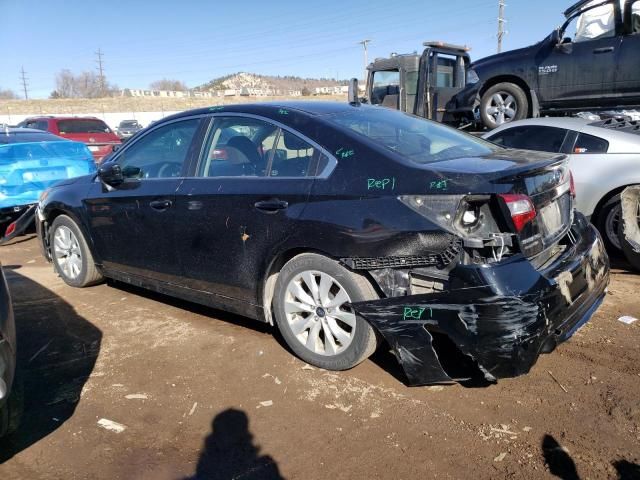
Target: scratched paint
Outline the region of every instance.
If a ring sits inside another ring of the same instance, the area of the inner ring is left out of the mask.
[[[347,149],[343,147],[342,147],[335,151],[336,156],[343,159],[351,157],[355,155],[355,151],[352,149]]]

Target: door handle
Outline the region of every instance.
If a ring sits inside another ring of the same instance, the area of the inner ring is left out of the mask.
[[[159,211],[163,211],[171,207],[172,205],[172,201],[167,199],[163,200],[159,200],[151,201],[149,204],[152,209]]]
[[[262,211],[266,213],[275,213],[280,210],[284,210],[284,209],[288,208],[288,202],[276,199],[270,199],[272,200],[259,201],[254,204],[255,208]]]
[[[610,46],[612,47],[605,47],[594,49],[593,52],[594,54],[609,53],[614,51],[614,47]]]

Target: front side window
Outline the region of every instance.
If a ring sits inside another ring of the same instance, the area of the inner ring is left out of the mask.
[[[565,36],[572,38],[574,42],[581,42],[611,37],[615,36],[615,6],[611,3],[586,10],[572,21],[565,30]],[[598,0],[593,2],[593,4],[602,3]]]
[[[508,148],[531,150],[556,153],[560,153],[568,130],[559,128],[543,126],[521,126],[519,127],[507,128],[489,137],[488,140]]]
[[[634,2],[629,6],[630,10],[631,20],[631,33],[634,34],[640,33],[640,0]]]
[[[381,105],[397,109],[399,108],[400,82],[400,72],[396,70],[394,71],[374,71],[373,78],[371,99],[371,103],[375,105]]]
[[[183,165],[188,155],[189,149],[199,124],[200,119],[191,119],[175,122],[162,126],[150,132],[128,147],[119,155],[116,161],[121,167],[125,177],[134,178],[167,178],[180,176]]]
[[[463,157],[473,157],[491,154],[499,148],[489,143],[440,124],[411,115],[388,109],[370,108],[365,107],[327,116],[327,119],[337,126],[350,130],[369,139],[388,150],[400,155],[415,163],[423,164]]]
[[[273,147],[279,131],[278,127],[262,120],[242,117],[222,117],[214,119],[214,124],[209,136],[205,150],[205,156],[199,167],[198,175],[205,177],[256,177],[265,176]]]

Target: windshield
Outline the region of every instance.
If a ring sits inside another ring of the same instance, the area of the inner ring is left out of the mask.
[[[122,121],[119,126],[122,128],[125,127],[136,127],[138,126],[138,122],[136,121]]]
[[[349,129],[369,139],[387,149],[401,155],[418,164],[423,164],[463,157],[474,157],[488,155],[501,148],[500,147],[445,126],[417,117],[390,109],[377,108],[361,108],[343,113],[334,114],[327,117],[332,123]]]
[[[88,133],[111,133],[110,129],[103,121],[96,119],[72,119],[68,120],[58,120],[58,127],[60,134]]]

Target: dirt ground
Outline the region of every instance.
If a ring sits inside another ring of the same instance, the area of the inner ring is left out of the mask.
[[[25,415],[19,432],[0,443],[0,479],[126,479],[285,478],[289,479],[460,478],[640,478],[640,321],[629,326],[617,320],[622,314],[640,318],[640,275],[630,273],[621,261],[614,261],[610,293],[590,323],[550,355],[543,355],[530,374],[481,389],[460,386],[408,387],[393,356],[384,350],[351,371],[336,373],[311,368],[291,355],[271,328],[248,320],[117,284],[105,284],[82,290],[66,286],[40,256],[35,240],[24,237],[12,245],[0,247],[0,258],[7,274],[14,301],[25,390]]]

